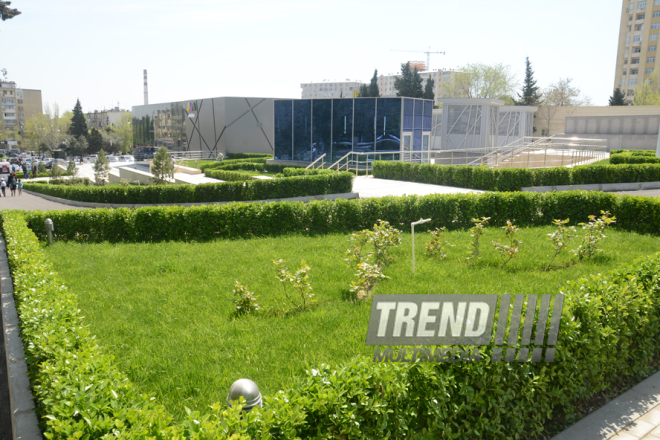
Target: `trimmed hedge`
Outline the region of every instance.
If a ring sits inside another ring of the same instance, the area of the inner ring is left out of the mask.
[[[621,165],[579,166],[572,168],[557,167],[536,169],[518,168],[510,168],[494,169],[483,166],[479,167],[424,164],[418,164],[403,162],[395,162],[377,161],[373,163],[373,177],[380,178],[493,191],[520,191],[522,187],[571,185],[605,183],[622,183],[660,181],[660,165],[649,164],[645,165]]]
[[[656,342],[660,336],[660,254],[643,259],[619,271],[573,282],[561,290],[566,296],[554,363],[506,362],[381,364],[358,358],[338,370],[326,365],[315,366],[288,391],[264,396],[264,407],[242,415],[239,406],[227,410],[224,402],[212,404],[208,413],[190,412],[184,422],[176,425],[169,414],[148,395],[140,395],[115,365],[112,357],[96,344],[77,306],[75,297],[61,282],[35,236],[28,230],[22,213],[2,211],[1,218],[14,283],[31,385],[36,401],[36,409],[46,438],[147,438],[238,439],[419,438],[472,438],[515,439],[545,436],[550,419],[563,425],[574,421],[577,408],[591,396],[649,376],[654,359],[660,352]],[[492,347],[481,348],[482,357],[489,359]]]
[[[273,159],[274,156],[272,154],[254,153],[228,153],[227,156],[228,159],[252,159],[256,158]]]
[[[205,172],[206,177],[214,178],[225,181],[247,181],[252,180],[252,174],[239,172],[214,169],[208,170],[208,168]]]
[[[310,169],[294,167],[289,167],[283,169],[282,173],[277,176],[288,177],[296,176],[305,175],[332,174],[337,172],[336,170],[332,170],[320,168]]]
[[[622,154],[624,153],[637,156],[637,155],[646,156],[655,156],[656,152],[656,150],[640,150],[620,149],[610,150],[610,154]]]
[[[217,166],[211,168],[206,166],[204,169],[205,175],[207,171],[214,170],[225,170],[229,171],[238,170],[251,171],[262,172],[281,173],[286,168],[303,168],[299,167],[290,165],[271,164],[267,164],[247,162],[248,163],[236,163]]]
[[[267,159],[252,158],[254,159],[242,159],[226,160],[210,163],[203,164],[198,168],[203,171],[209,169],[214,169],[221,168],[227,165],[231,165],[241,163],[253,163],[266,164]]]
[[[156,185],[134,186],[73,186],[51,185],[25,183],[24,189],[65,199],[86,202],[122,204],[192,203],[231,201],[250,201],[332,194],[347,193],[352,191],[353,174],[344,172],[328,175],[306,176],[298,176],[285,179],[253,180],[242,182],[211,183],[195,185]]]
[[[620,154],[615,154],[610,156],[610,162],[612,165],[623,164],[660,164],[660,158],[654,156],[648,155],[642,155]]]
[[[439,194],[424,196],[393,197],[299,203],[285,202],[262,204],[230,204],[190,207],[149,207],[134,209],[98,210],[31,211],[25,214],[30,227],[41,237],[45,237],[44,220],[50,216],[55,225],[54,235],[59,240],[130,242],[179,240],[202,240],[287,234],[319,234],[356,231],[369,228],[380,219],[385,220],[397,227],[408,229],[411,222],[424,218],[432,218],[431,222],[417,228],[421,230],[445,226],[449,229],[461,229],[473,226],[470,219],[485,216],[491,217],[491,226],[503,226],[510,219],[520,226],[547,226],[555,219],[571,218],[572,224],[588,220],[588,216],[609,209],[617,218],[617,227],[643,233],[660,233],[660,199],[598,192],[570,191],[570,192],[538,193],[531,192],[468,194]]]

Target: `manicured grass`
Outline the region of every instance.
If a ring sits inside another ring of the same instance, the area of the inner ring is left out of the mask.
[[[202,165],[216,162],[215,160],[211,159],[199,159],[197,160],[184,160],[183,162],[183,166],[199,169]]]
[[[590,164],[586,166],[596,166],[607,165],[611,165],[609,158],[608,159],[604,159]]]
[[[66,284],[75,293],[92,331],[130,379],[145,391],[154,392],[176,417],[181,418],[185,407],[204,411],[207,405],[225,399],[230,383],[245,376],[255,380],[265,395],[287,388],[305,370],[324,363],[337,366],[358,355],[370,356],[374,352],[365,343],[371,301],[356,304],[346,299],[352,272],[344,263],[348,234],[311,237],[291,236],[200,243],[116,244],[56,244],[46,249]],[[417,274],[413,277],[411,267],[411,235],[404,233],[402,246],[394,250],[395,261],[384,273],[392,278],[378,285],[376,294],[506,293],[515,294],[557,294],[567,282],[589,274],[606,272],[637,257],[657,251],[660,239],[612,229],[600,247],[606,252],[592,260],[575,265],[568,253],[559,256],[551,271],[543,271],[553,252],[547,237],[553,227],[522,229],[519,235],[523,243],[518,256],[503,269],[490,242],[504,236],[499,229],[491,228],[481,240],[483,259],[477,263],[465,264],[470,236],[468,231],[447,232],[444,237],[456,246],[448,248],[449,258],[443,262],[425,257],[424,243],[430,239],[430,233],[416,233]],[[303,258],[312,267],[311,276],[317,303],[311,310],[282,317],[274,316],[268,312],[286,305],[272,260],[285,259],[293,272]],[[238,279],[258,295],[263,315],[235,320],[230,316],[234,307],[232,289]],[[577,238],[570,247],[578,246]]]

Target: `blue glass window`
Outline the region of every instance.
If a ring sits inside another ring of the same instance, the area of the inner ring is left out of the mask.
[[[375,116],[376,98],[360,98],[354,100],[354,118],[353,151],[360,152],[371,152],[375,151]]]
[[[432,101],[424,101],[424,110],[423,131],[431,131],[432,129]]]
[[[275,146],[275,151],[274,158],[282,160],[292,160],[293,156],[292,139],[292,101],[288,100],[280,101],[278,100],[274,102]]]
[[[413,129],[413,124],[414,104],[414,100],[410,99],[404,99],[403,124],[403,132],[411,132]]]
[[[419,100],[415,100],[414,113],[414,128],[415,130],[420,129],[422,129],[423,125],[423,101]]]
[[[330,161],[331,151],[331,136],[332,128],[331,124],[332,116],[332,101],[328,99],[313,100],[312,123],[312,161],[326,153],[325,162]]]
[[[398,151],[401,147],[400,131],[401,127],[401,104],[402,102],[400,98],[377,98],[377,105],[376,142],[376,151]]]
[[[336,161],[352,150],[353,124],[353,99],[333,99],[332,146],[332,162]]]
[[[294,160],[301,161],[311,161],[312,150],[311,143],[311,100],[298,100],[293,102],[294,123],[293,138]]]

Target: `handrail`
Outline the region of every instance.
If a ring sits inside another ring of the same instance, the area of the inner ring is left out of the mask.
[[[331,169],[336,166],[337,166],[337,170],[339,171],[339,167],[338,164],[343,160],[354,153],[354,152],[351,151],[331,165],[329,168],[330,169]]]
[[[318,161],[323,159],[325,158],[326,154],[325,152],[324,154],[317,158],[316,160],[306,167],[306,169],[315,168],[316,168],[315,166]],[[321,169],[325,163],[324,159],[323,161],[321,163]]]

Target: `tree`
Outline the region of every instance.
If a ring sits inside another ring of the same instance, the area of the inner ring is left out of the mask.
[[[83,136],[78,138],[72,137],[69,143],[68,154],[72,156],[84,156],[88,151],[89,145],[87,139]]]
[[[423,95],[422,96],[423,99],[433,100],[435,99],[435,95],[433,90],[434,88],[434,81],[432,78],[428,78],[428,79],[425,86]]]
[[[539,106],[541,98],[536,80],[534,80],[534,73],[531,67],[531,64],[528,56],[526,59],[526,69],[525,78],[523,83],[522,94],[518,93],[518,100],[515,100],[515,105],[524,106]]]
[[[616,88],[613,94],[614,95],[609,98],[609,106],[622,106],[626,105],[625,100],[625,95],[621,90],[620,88]]]
[[[91,154],[95,154],[103,150],[103,138],[100,132],[96,128],[92,128],[91,132],[88,138],[88,152]]]
[[[370,82],[368,92],[369,90],[369,96],[372,97],[376,97],[376,98],[380,96],[379,90],[378,83],[377,69],[376,69],[372,78]]]
[[[71,173],[69,174],[74,177],[78,175],[77,174],[79,170],[74,161],[69,161],[68,165],[67,166],[67,173]]]
[[[161,147],[158,151],[154,157],[153,162],[151,168],[151,173],[155,176],[153,180],[155,183],[160,184],[167,183],[166,177],[173,177],[173,168],[172,159],[166,147]]]
[[[550,134],[550,124],[560,107],[573,107],[587,105],[591,104],[589,98],[582,96],[581,92],[578,88],[571,85],[572,80],[571,78],[560,79],[557,83],[552,84],[543,91],[542,98],[543,103],[538,112],[538,116],[541,120],[545,131],[546,136]]]
[[[467,65],[458,69],[458,71],[452,74],[450,83],[446,87],[445,96],[453,98],[480,98],[501,99],[505,100],[514,94],[514,90],[517,86],[515,75],[511,73],[509,66],[501,64],[496,64],[492,66],[478,63]]]
[[[367,85],[366,84],[362,84],[360,87],[359,92],[359,96],[362,97],[369,97],[369,90]]]
[[[73,115],[69,129],[69,133],[77,138],[81,136],[87,136],[88,134],[87,124],[85,116],[82,111],[82,108],[79,99],[78,99],[75,106],[73,110]]]
[[[112,131],[117,137],[119,141],[122,154],[132,153],[133,149],[133,138],[132,115],[130,111],[122,114],[117,123],[116,127],[112,127]],[[185,129],[182,135],[185,136]],[[185,121],[182,125],[185,127]]]
[[[651,75],[643,84],[639,84],[635,87],[634,92],[633,105],[660,105],[660,73],[656,68]]]
[[[2,21],[5,21],[14,17],[21,14],[21,12],[16,9],[10,8],[11,2],[9,1],[0,1],[0,15],[2,19]]]
[[[401,77],[396,77],[394,81],[394,86],[397,90],[397,96],[405,97],[420,98],[422,97],[423,93],[422,83],[423,81],[416,67],[412,71],[409,62],[401,65]]]
[[[67,133],[71,123],[72,114],[67,112],[60,116],[58,104],[54,104],[52,108],[46,103],[43,114],[36,114],[26,121],[23,131],[23,137],[26,142],[25,147],[30,150],[35,151],[46,151],[58,149],[61,145],[70,143],[71,138]]]
[[[100,131],[100,134],[102,138],[103,150],[111,153],[115,153],[122,152],[122,140],[111,125],[107,125],[104,130]],[[90,137],[91,140],[91,134]]]
[[[96,182],[98,183],[105,184],[108,179],[108,174],[110,167],[106,156],[103,150],[100,150],[96,160],[93,166],[93,170]]]

